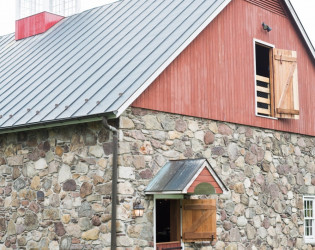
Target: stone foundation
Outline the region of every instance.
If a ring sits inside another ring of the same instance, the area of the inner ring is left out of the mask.
[[[217,201],[217,241],[212,243],[186,244],[187,249],[313,249],[303,242],[303,194],[315,195],[315,139],[312,137],[269,130],[147,110],[130,108],[120,117],[119,143],[118,196],[117,249],[153,249],[153,196],[144,196],[144,190],[154,176],[169,159],[206,158],[229,189],[228,194],[210,196]],[[0,249],[110,249],[111,204],[112,135],[99,123],[87,124],[4,135],[0,135]],[[144,216],[136,219],[132,217],[133,203],[140,196],[145,209]]]

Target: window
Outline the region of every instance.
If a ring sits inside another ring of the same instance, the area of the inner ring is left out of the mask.
[[[304,197],[304,232],[305,242],[308,243],[315,243],[315,196],[311,197]]]
[[[299,117],[298,80],[297,75],[297,53],[293,51],[276,49],[270,45],[255,41],[255,62],[256,94],[256,114],[260,116],[268,117],[292,119],[298,119]]]

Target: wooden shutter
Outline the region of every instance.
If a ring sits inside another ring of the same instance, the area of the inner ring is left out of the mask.
[[[210,241],[216,239],[216,200],[183,200],[182,220],[183,242]]]
[[[290,51],[277,49],[273,49],[273,74],[274,80],[275,116],[279,118],[299,119],[299,107],[298,86],[297,63],[297,53],[294,51]]]

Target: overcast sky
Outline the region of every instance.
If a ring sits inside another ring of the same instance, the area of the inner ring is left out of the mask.
[[[309,36],[312,41],[315,47],[315,0],[291,0],[291,1],[295,8]],[[0,36],[6,34],[14,32],[15,10],[15,0],[0,0]],[[115,0],[82,0],[81,9],[82,11],[88,9],[106,4]]]

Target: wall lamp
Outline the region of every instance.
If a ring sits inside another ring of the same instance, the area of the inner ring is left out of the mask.
[[[263,29],[267,31],[268,32],[269,32],[273,29],[272,28],[268,26],[268,25],[263,22],[262,25]]]
[[[141,204],[141,200],[138,196],[138,198],[136,198],[136,200],[133,205],[133,212],[134,218],[138,217],[142,217],[144,212],[144,208]]]

